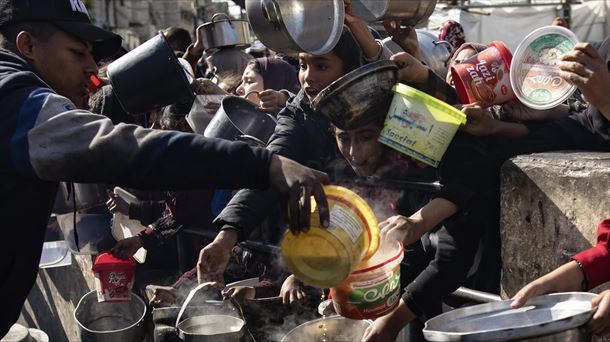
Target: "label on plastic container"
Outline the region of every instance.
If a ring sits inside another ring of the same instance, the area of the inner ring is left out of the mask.
[[[102,270],[94,273],[98,299],[99,302],[130,301],[131,299],[131,290],[133,283],[133,276],[130,271],[124,270],[114,270],[110,271],[106,270]]]
[[[349,286],[344,287],[334,288],[332,289],[334,305],[340,315],[353,319],[373,319],[385,315],[395,308],[400,298],[400,263],[392,269],[381,273],[377,276],[368,277],[364,276],[362,280],[348,279]]]
[[[330,225],[329,230],[332,234],[335,229],[340,229],[344,231],[348,236],[353,243],[357,243],[356,242],[363,232],[363,223],[358,222],[352,213],[341,206],[342,205],[337,204],[332,207],[330,211]]]
[[[556,64],[564,54],[573,49],[575,44],[570,38],[561,34],[549,33],[541,36],[532,41],[524,50],[519,62],[516,66],[517,70],[515,70],[521,95],[531,105],[543,106],[541,108],[546,108],[547,104],[553,104],[561,101],[575,88],[571,84],[559,76],[559,69]]]

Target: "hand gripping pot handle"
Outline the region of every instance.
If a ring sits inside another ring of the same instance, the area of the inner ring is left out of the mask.
[[[278,3],[274,0],[261,0],[261,7],[263,15],[267,21],[273,24],[276,29],[280,29],[281,25],[281,16]],[[271,11],[269,10],[271,6]]]

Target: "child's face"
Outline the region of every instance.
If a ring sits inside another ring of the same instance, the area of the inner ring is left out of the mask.
[[[236,90],[236,92],[239,96],[243,96],[250,92],[255,91],[262,92],[264,89],[264,81],[262,76],[257,72],[256,72],[252,66],[248,66],[244,71],[241,83]],[[248,99],[254,102],[258,105],[260,105],[258,95],[253,94],[248,97]]]
[[[372,123],[363,127],[352,130],[343,130],[335,128],[336,141],[342,155],[348,162],[354,171],[360,176],[371,176],[377,169],[383,156],[384,147],[377,139],[382,128],[377,123]]]
[[[453,86],[454,84],[451,73],[451,67],[461,63],[466,60],[475,55],[479,52],[471,48],[465,48],[459,52],[452,64],[448,65],[448,71],[446,77],[446,82]]]
[[[299,53],[299,81],[303,90],[310,101],[314,99],[317,94],[323,89],[342,76],[343,76],[343,62],[335,54],[331,53],[319,56],[303,53]]]

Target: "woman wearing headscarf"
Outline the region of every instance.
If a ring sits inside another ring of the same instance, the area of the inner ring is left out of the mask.
[[[250,61],[243,72],[242,81],[236,91],[238,95],[243,96],[248,95],[247,98],[269,113],[276,114],[284,107],[289,99],[300,90],[299,82],[294,68],[287,62],[278,58],[262,57]]]
[[[454,51],[460,47],[461,45],[465,43],[465,36],[463,28],[460,23],[452,20],[446,20],[441,26],[439,35],[439,39],[446,41],[450,43]]]

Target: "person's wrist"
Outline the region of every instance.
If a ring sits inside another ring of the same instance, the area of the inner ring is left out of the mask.
[[[214,242],[218,244],[222,247],[226,249],[231,249],[237,243],[238,237],[238,231],[231,227],[225,226],[218,234],[214,240]]]

